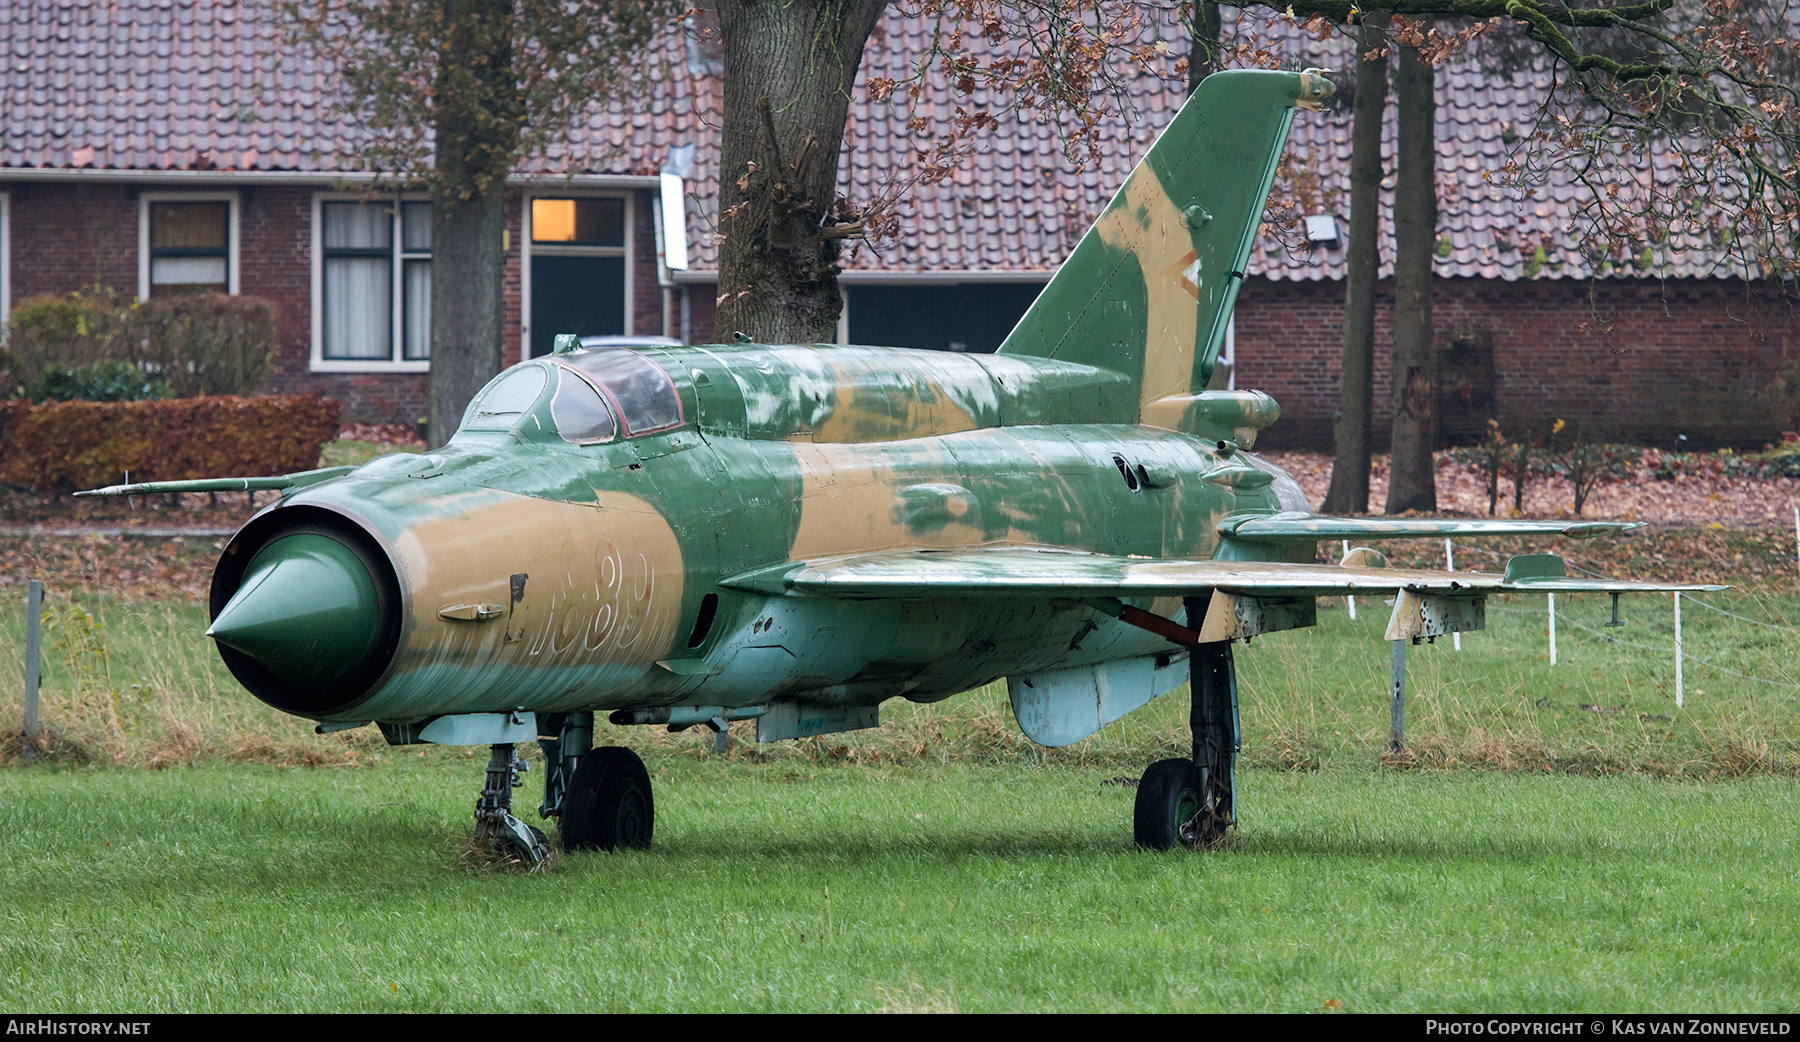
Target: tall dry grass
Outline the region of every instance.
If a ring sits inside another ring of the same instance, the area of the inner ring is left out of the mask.
[[[212,760],[300,765],[348,765],[384,743],[373,729],[320,736],[310,733],[310,724],[255,701],[233,681],[204,636],[204,618],[197,606],[151,602],[123,605],[104,597],[78,596],[52,600],[43,617],[38,733],[31,752],[35,761],[80,765],[105,764],[158,769]],[[23,677],[25,647],[23,611],[15,610],[0,620],[0,670],[10,677]],[[0,763],[18,763],[26,757],[22,729],[9,725],[0,736]],[[22,706],[15,695],[7,715],[18,721]]]
[[[1266,637],[1238,650],[1244,765],[1267,771],[1316,771],[1330,768],[1532,771],[1709,778],[1800,774],[1800,744],[1790,723],[1800,717],[1800,693],[1768,690],[1695,668],[1686,709],[1676,711],[1654,667],[1570,645],[1568,663],[1553,672],[1532,648],[1534,622],[1490,615],[1491,632],[1471,636],[1463,653],[1426,648],[1409,656],[1405,749],[1389,753],[1386,647],[1330,612],[1317,630]],[[99,594],[53,603],[45,634],[43,687],[35,759],[52,762],[161,768],[212,760],[316,766],[372,763],[388,748],[374,727],[316,736],[309,722],[272,710],[243,691],[217,660],[197,605],[161,602],[122,603]],[[752,763],[931,765],[964,762],[1033,766],[1104,766],[1133,779],[1147,762],[1190,752],[1186,690],[1181,688],[1083,741],[1058,750],[1036,746],[1017,729],[1002,682],[934,704],[885,703],[880,728],[766,745],[755,744],[752,722],[732,728],[727,756]],[[661,728],[614,728],[603,725],[598,739],[660,756],[713,756],[713,736],[702,728],[673,735]],[[1791,658],[1785,636],[1753,627],[1719,652],[1751,670],[1778,670]],[[23,611],[0,611],[0,676],[22,674]],[[16,695],[0,728],[0,764],[22,760]],[[1739,607],[1781,619],[1796,609],[1792,601],[1749,598]]]

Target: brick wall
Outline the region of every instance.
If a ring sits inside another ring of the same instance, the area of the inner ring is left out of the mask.
[[[664,291],[658,280],[657,244],[658,234],[655,224],[654,193],[647,190],[633,192],[632,271],[632,313],[631,328],[635,336],[679,335],[677,311],[672,330],[665,335]]]
[[[503,290],[502,365],[509,366],[522,360],[524,351],[522,325],[522,263],[523,197],[515,193],[506,203],[505,227],[506,251]]]
[[[1800,355],[1800,318],[1779,299],[1750,300],[1741,281],[1690,280],[1656,283],[1601,282],[1596,288],[1575,280],[1510,283],[1440,279],[1434,312],[1440,348],[1463,336],[1487,337],[1493,344],[1495,409],[1509,436],[1534,433],[1559,417],[1598,435],[1671,445],[1676,434],[1688,434],[1696,448],[1724,443],[1752,447],[1778,437],[1778,424],[1755,396],[1786,354]],[[273,390],[325,393],[343,403],[347,418],[410,423],[427,412],[427,376],[420,373],[311,373],[311,186],[239,187],[239,291],[273,300],[281,310],[281,346]],[[1243,288],[1237,312],[1238,387],[1265,389],[1281,403],[1284,416],[1260,439],[1263,446],[1330,448],[1341,352],[1341,283],[1279,282],[1253,278]],[[0,185],[11,193],[13,300],[40,293],[64,293],[98,281],[130,294],[137,289],[138,198],[148,185],[17,182]],[[657,279],[653,192],[634,193],[632,315],[636,333],[680,333],[680,290],[666,296]],[[520,358],[520,201],[516,195],[507,207],[508,248],[505,274],[504,359],[510,364]],[[1378,287],[1375,409],[1378,444],[1385,439],[1392,304],[1391,282]],[[714,285],[687,285],[690,339],[699,343],[716,341]]]
[[[118,184],[61,185],[36,182],[15,182],[3,186],[11,195],[11,291],[14,304],[26,297],[45,293],[62,294],[97,282],[135,296],[138,284],[138,192],[134,186]]]
[[[1687,434],[1696,448],[1724,444],[1755,447],[1779,437],[1779,424],[1756,397],[1787,352],[1800,352],[1800,318],[1781,300],[1748,298],[1742,281],[1684,280],[1657,283],[1554,281],[1511,283],[1443,278],[1437,282],[1433,318],[1440,352],[1456,337],[1487,336],[1493,345],[1496,417],[1509,437],[1538,432],[1560,417],[1594,436],[1672,446],[1677,434]],[[1342,283],[1300,283],[1250,279],[1241,292],[1237,313],[1238,387],[1266,390],[1282,405],[1282,418],[1259,439],[1260,446],[1329,449],[1341,365]],[[1384,281],[1377,290],[1374,414],[1377,444],[1386,441],[1393,284]]]
[[[716,331],[717,284],[713,282],[688,284],[684,286],[688,298],[689,320],[689,342],[698,344],[715,343],[720,339]],[[678,310],[681,303],[677,300]]]

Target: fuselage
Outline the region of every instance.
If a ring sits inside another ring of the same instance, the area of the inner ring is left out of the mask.
[[[1024,546],[1155,557],[1212,557],[1225,515],[1306,508],[1292,479],[1237,447],[1275,416],[1266,395],[1222,393],[1196,405],[1191,433],[1135,424],[1138,400],[1124,379],[1104,369],[1029,357],[971,356],[895,349],[744,345],[547,356],[514,367],[488,387],[448,446],[424,455],[387,455],[344,477],[300,490],[257,517],[233,543],[213,592],[216,615],[244,580],[244,563],[297,524],[362,532],[391,569],[392,638],[348,684],[312,684],[305,698],[250,688],[287,710],[327,721],[413,721],[434,715],[522,709],[549,712],[691,704],[746,706],[785,696],[866,705],[897,695],[929,701],[1005,676],[1156,653],[1162,640],[1069,603],[960,600],[864,601],[758,596],[719,583],[760,569],[884,550]],[[613,414],[594,421],[589,395]],[[1139,605],[1169,616],[1177,603]]]

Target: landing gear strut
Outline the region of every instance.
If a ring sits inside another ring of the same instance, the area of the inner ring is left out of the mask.
[[[654,823],[654,806],[649,776],[639,756],[623,747],[592,748],[594,713],[586,712],[542,717],[539,742],[548,763],[542,818],[559,817],[563,850],[645,849],[650,845]],[[542,736],[554,732],[555,738]]]
[[[511,812],[512,789],[522,786],[519,776],[529,765],[517,756],[514,744],[492,744],[485,784],[477,803],[475,836],[478,842],[485,843],[497,853],[507,853],[534,864],[543,862],[550,854],[545,835],[541,830],[520,821]]]
[[[544,787],[544,801],[538,811],[540,818],[560,817],[571,781],[581,759],[591,750],[594,719],[592,711],[576,713],[547,715],[539,718],[539,746],[545,756],[546,772]]]
[[[1178,844],[1194,848],[1218,842],[1235,823],[1235,758],[1240,746],[1238,703],[1231,644],[1223,640],[1190,647],[1190,725],[1193,737],[1193,760],[1170,759],[1151,764],[1140,781],[1134,812],[1134,837],[1138,845],[1150,849],[1169,849]],[[1200,618],[1207,602],[1201,598],[1188,600],[1188,618]]]

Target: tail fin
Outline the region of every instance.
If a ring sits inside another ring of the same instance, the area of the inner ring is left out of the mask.
[[[1185,430],[1192,403],[1210,380],[1296,104],[1314,109],[1334,88],[1316,73],[1229,71],[1208,76],[1175,117],[999,349],[1003,353],[1049,357],[1123,371],[1139,383],[1140,422]]]

